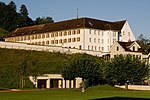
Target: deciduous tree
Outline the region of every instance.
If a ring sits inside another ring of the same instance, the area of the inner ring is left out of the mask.
[[[128,79],[129,80],[136,81],[144,80],[144,79],[148,74],[148,66],[137,57],[133,57],[130,55],[122,56],[124,55],[119,55],[113,59],[109,62],[105,68],[105,78],[109,84],[113,85],[121,83],[126,83]]]

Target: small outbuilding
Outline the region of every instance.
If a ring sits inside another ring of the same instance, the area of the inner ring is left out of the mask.
[[[80,78],[78,77],[73,80],[65,80],[62,76],[61,74],[43,74],[45,75],[37,76],[36,77],[30,76],[29,78],[33,84],[34,84],[36,88],[43,89],[41,88],[45,89],[44,88],[50,89],[53,88],[80,88],[81,86],[82,78]]]

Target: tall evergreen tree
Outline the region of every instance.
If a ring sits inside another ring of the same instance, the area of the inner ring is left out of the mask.
[[[28,15],[28,11],[25,5],[23,4],[22,3],[20,10],[21,17],[22,16],[27,18],[29,14]]]
[[[7,5],[9,6],[16,11],[16,5],[13,1],[9,1],[11,2]]]

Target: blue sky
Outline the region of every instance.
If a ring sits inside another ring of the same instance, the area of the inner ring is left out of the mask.
[[[54,19],[55,22],[65,20],[76,18],[77,12],[77,7],[79,10],[79,17],[88,17],[103,20],[109,21],[113,21],[128,20],[131,27],[136,37],[137,37],[141,34],[144,34],[145,37],[150,39],[150,0],[13,0],[16,4],[17,6],[17,10],[19,11],[21,4],[25,4],[28,10],[29,14],[29,15],[32,19],[36,19],[37,17],[50,16]],[[7,5],[11,0],[0,0],[1,2],[5,2]]]

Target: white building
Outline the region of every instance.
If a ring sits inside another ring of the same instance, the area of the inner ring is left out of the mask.
[[[135,41],[130,41],[132,42],[117,42],[111,47],[110,52],[110,57],[112,58],[116,57],[116,56],[121,54],[124,55],[128,55],[129,54],[133,56],[133,57],[137,57],[142,60],[146,62],[144,63],[150,64],[149,60],[150,62],[150,60],[148,52],[146,52],[143,50],[142,49],[139,44]]]
[[[73,80],[65,80],[62,76],[61,74],[45,74],[41,76],[37,76],[36,79],[32,76],[29,77],[29,78],[33,84],[34,84],[36,88],[44,88],[42,89],[46,88],[50,88],[48,89],[55,88],[80,88],[81,86],[82,80],[83,79],[78,77]]]
[[[5,37],[5,41],[14,42],[20,42],[32,44],[43,45],[61,46],[64,47],[75,48],[84,50],[95,51],[109,52],[109,51],[111,47],[115,42],[116,41],[128,42],[129,41],[135,41],[135,38],[133,33],[128,23],[129,22],[125,20],[123,21],[111,22],[94,19],[88,18],[77,18],[79,19],[75,19],[58,22],[47,24],[33,26],[27,27],[19,28],[12,32],[7,36]]]
[[[143,60],[148,60],[150,63],[150,53],[149,55],[145,54],[142,54],[144,53],[138,50],[142,47],[140,47],[137,42],[132,42],[136,40],[135,39],[134,35],[129,25],[128,21],[124,20],[124,21],[111,22],[94,19],[88,18],[77,18],[79,19],[75,19],[64,21],[47,24],[33,26],[27,27],[19,28],[12,32],[7,36],[6,35],[5,40],[7,42],[0,42],[0,48],[22,49],[27,50],[32,50],[53,52],[54,51],[64,53],[62,52],[77,53],[84,53],[91,54],[91,55],[103,57],[104,56],[110,55],[111,58],[114,58],[116,55],[121,54],[125,55],[126,54],[131,54],[131,55],[140,57]],[[34,81],[32,76],[30,79],[33,83],[37,85],[36,87],[41,88],[79,88],[79,84],[81,83],[82,79],[80,78],[76,78],[76,80],[64,80],[62,76],[61,75],[45,74],[45,75],[37,77],[37,81]],[[12,43],[14,42],[20,42],[18,43]],[[30,44],[35,44],[33,45]]]

